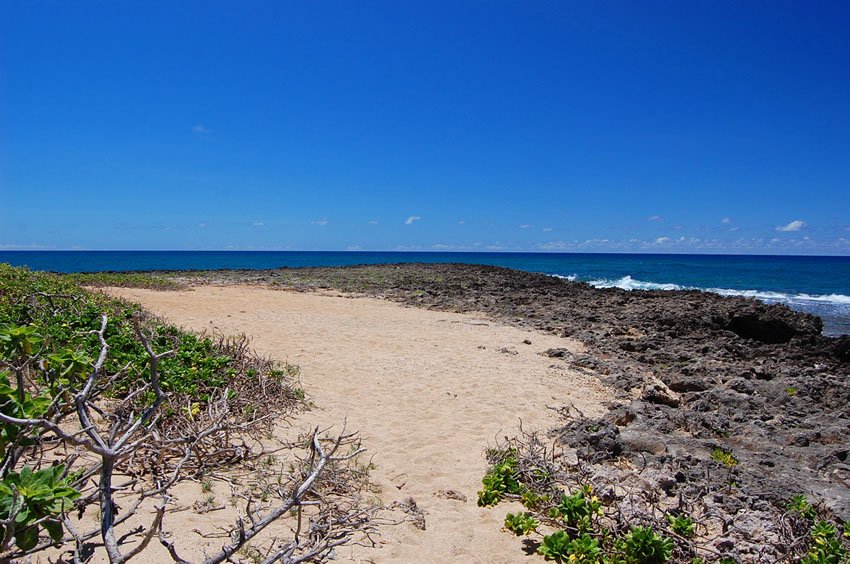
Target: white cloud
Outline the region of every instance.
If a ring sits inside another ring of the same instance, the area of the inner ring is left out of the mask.
[[[0,250],[49,250],[56,249],[56,247],[36,244],[25,244],[21,245],[17,244],[0,244]]]
[[[722,224],[728,224],[732,223],[732,222],[731,218],[727,217],[724,217],[721,221]]]
[[[807,225],[805,221],[799,220],[794,220],[789,223],[785,225],[776,227],[776,230],[782,232],[794,232],[799,231]]]
[[[261,227],[265,225],[264,222],[260,221],[254,221],[253,223],[252,221],[252,226],[257,227]]]
[[[463,220],[459,220],[458,223],[460,225],[464,225],[465,223],[465,221]]]
[[[519,225],[520,230],[521,229],[530,229],[534,227],[534,225],[530,224],[523,224]]]
[[[194,126],[193,125],[192,130],[193,132],[199,134],[203,135],[212,133],[212,130],[206,127],[202,124],[198,124]]]
[[[324,226],[328,225],[329,221],[325,218],[321,218],[321,219],[311,221],[311,224],[320,226]]]
[[[662,244],[670,241],[670,238],[666,237],[660,237],[655,240],[656,245],[657,244]]]
[[[410,216],[404,221],[405,225],[410,225],[417,221],[421,220],[421,216]]]
[[[545,227],[541,229],[543,230],[541,231],[545,232],[549,232],[553,231],[553,228],[549,227]]]
[[[654,215],[647,218],[647,221],[657,222],[662,221],[663,218],[661,216],[657,215]]]
[[[370,220],[368,223],[372,225],[378,225],[378,220]]]
[[[207,223],[206,222],[202,222],[198,224],[199,229],[200,228],[204,228],[207,227]]]

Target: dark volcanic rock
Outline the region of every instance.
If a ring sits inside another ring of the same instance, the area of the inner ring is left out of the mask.
[[[551,358],[568,358],[572,356],[571,352],[565,348],[554,348],[548,349],[542,354]]]
[[[835,345],[834,350],[835,357],[839,360],[843,362],[850,362],[850,336],[846,336],[841,338],[837,341]]]
[[[725,327],[742,338],[751,339],[770,344],[786,343],[796,336],[802,334],[819,334],[822,329],[822,321],[804,318],[797,315],[787,315],[786,311],[765,308],[767,311],[732,315]]]
[[[558,437],[561,442],[577,450],[581,459],[597,461],[615,457],[623,452],[623,444],[620,438],[620,431],[615,425],[604,419],[598,420],[583,420],[571,422],[561,429],[553,431],[552,435]]]

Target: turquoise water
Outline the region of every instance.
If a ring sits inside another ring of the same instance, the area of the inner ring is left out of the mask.
[[[750,296],[766,302],[784,303],[795,309],[820,315],[825,321],[825,334],[850,334],[850,257],[751,256],[729,255],[674,255],[528,253],[336,252],[118,251],[0,251],[0,262],[28,266],[33,269],[66,272],[122,271],[133,270],[256,269],[309,266],[333,266],[406,262],[450,262],[494,265],[564,277],[587,282],[599,287],[618,287],[629,290],[640,289],[668,290],[690,288],[706,290],[726,295]]]

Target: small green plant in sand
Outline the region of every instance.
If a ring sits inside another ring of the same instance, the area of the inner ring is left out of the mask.
[[[558,530],[551,534],[544,536],[537,552],[547,559],[551,559],[560,562],[566,559],[569,555],[569,548],[571,541],[570,535],[566,532],[562,530]]]
[[[537,552],[549,560],[554,560],[558,562],[567,562],[579,564],[594,564],[600,562],[602,551],[598,540],[586,533],[576,538],[571,538],[566,531],[560,530],[544,537]]]
[[[557,518],[563,521],[566,526],[581,533],[589,531],[593,528],[595,518],[602,514],[601,502],[597,496],[592,495],[592,486],[587,485],[570,495],[562,494],[560,502],[549,510],[550,517]]]
[[[660,564],[668,561],[672,556],[674,545],[670,538],[658,534],[650,527],[633,527],[626,536],[617,543],[618,548],[622,555],[624,562],[638,564]]]
[[[551,496],[544,494],[542,495],[537,493],[530,489],[527,489],[522,492],[520,499],[521,502],[527,509],[534,510],[544,506],[549,503]]]
[[[514,514],[509,512],[505,519],[505,528],[519,536],[530,534],[535,531],[539,524],[539,523],[529,512]]]
[[[483,488],[478,494],[478,505],[484,507],[498,504],[506,494],[521,495],[523,489],[518,477],[516,470],[517,465],[516,452],[508,450],[504,453],[500,461],[495,464],[482,480]]]
[[[685,515],[674,515],[668,514],[667,519],[670,525],[670,529],[676,534],[684,538],[692,538],[695,534],[695,523],[691,518]]]

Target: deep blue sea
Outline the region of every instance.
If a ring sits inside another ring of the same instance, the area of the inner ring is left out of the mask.
[[[825,321],[825,334],[850,334],[850,257],[621,254],[388,252],[326,252],[298,251],[271,252],[203,251],[0,251],[0,261],[37,270],[76,272],[146,270],[263,269],[280,267],[329,266],[407,262],[450,262],[494,265],[564,277],[587,282],[599,287],[665,290],[688,288],[705,290],[722,294],[750,296],[763,301],[784,303],[795,309],[820,315]]]

